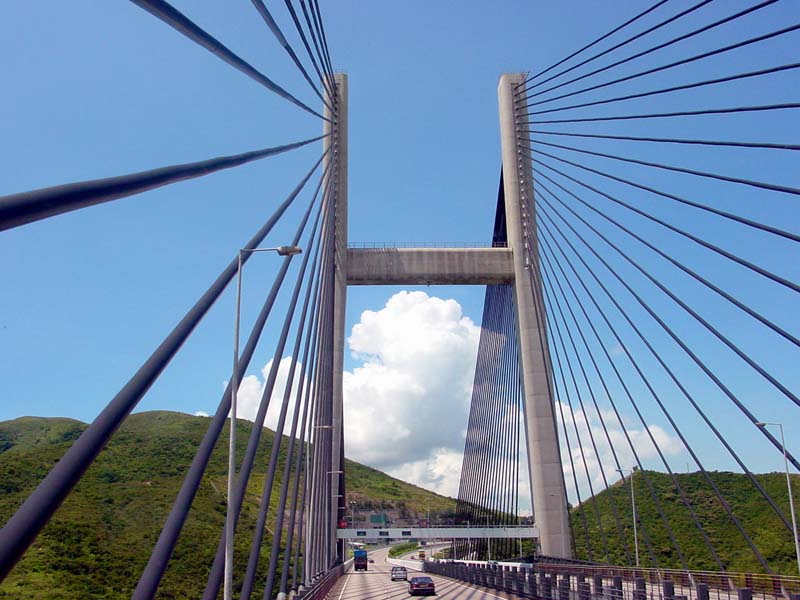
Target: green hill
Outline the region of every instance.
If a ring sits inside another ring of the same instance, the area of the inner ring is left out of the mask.
[[[183,477],[210,419],[169,412],[149,412],[132,415],[114,437],[8,578],[0,587],[0,598],[35,598],[39,600],[102,599],[129,599],[181,484]],[[196,598],[201,595],[224,522],[228,436],[226,430],[216,447],[157,598]],[[69,419],[27,417],[0,423],[0,523],[4,523],[86,427],[84,423]],[[361,504],[423,513],[427,508],[452,512],[456,502],[398,480],[376,470],[348,461],[346,467],[348,501],[351,497]],[[243,573],[258,509],[258,502],[274,433],[265,429],[237,531],[236,548],[237,573]],[[251,429],[251,423],[242,421],[237,426],[237,451],[241,460]],[[270,545],[263,544],[259,580],[262,584]],[[277,505],[279,480],[270,503]],[[266,537],[271,537],[272,512]]]
[[[651,483],[666,518],[679,541],[689,567],[695,569],[718,570],[718,566],[708,549],[687,508],[668,474],[646,470],[634,475],[635,500],[639,524],[639,545],[642,566],[653,566],[650,550],[661,568],[681,568],[681,561],[671,541],[644,479],[645,475]],[[773,571],[790,575],[797,575],[793,541],[791,535],[744,473],[712,472],[710,476]],[[633,534],[629,479],[624,482],[618,482],[571,512],[577,558],[589,559],[585,530],[589,533],[593,560],[626,564],[625,555],[618,535],[610,501],[616,505],[631,555],[633,551]],[[736,528],[703,476],[699,472],[675,475],[726,570],[737,572],[764,572],[752,551]],[[757,480],[789,518],[789,505],[785,475],[781,473],[755,475]],[[595,509],[595,501],[602,526],[608,540],[609,558],[606,558]],[[796,507],[800,477],[793,476]]]

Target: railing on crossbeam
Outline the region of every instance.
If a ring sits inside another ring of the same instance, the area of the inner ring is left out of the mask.
[[[408,242],[348,242],[348,248],[355,249],[383,249],[406,248],[430,248],[434,249],[441,248],[486,248],[490,247],[495,248],[505,248],[509,245],[505,242]]]
[[[743,573],[631,568],[567,564],[537,563],[533,564],[503,563],[478,565],[457,561],[442,562],[425,562],[423,568],[427,572],[464,581],[471,584],[508,592],[524,598],[535,598],[539,600],[742,600],[787,598],[793,600],[800,600],[800,577],[777,575]]]

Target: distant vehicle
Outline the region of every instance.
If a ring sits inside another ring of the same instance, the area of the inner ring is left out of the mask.
[[[372,564],[374,563],[374,559],[370,558],[369,557],[368,561],[371,565]]]
[[[426,546],[428,542],[425,540],[420,540],[419,544],[422,546]]]
[[[396,566],[391,568],[391,581],[395,581],[400,580],[407,581],[407,571],[405,567],[400,566]]]
[[[426,554],[426,552],[422,550],[420,550],[419,553],[419,559],[421,560],[425,560]]]
[[[354,550],[354,570],[357,571],[361,570],[366,571],[368,563],[367,551],[359,549],[360,550]]]
[[[434,582],[430,577],[424,576],[420,576],[416,577],[412,577],[409,583],[409,593],[411,596],[418,595],[436,595]]]

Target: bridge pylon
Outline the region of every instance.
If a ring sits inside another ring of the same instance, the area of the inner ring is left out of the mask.
[[[554,409],[552,377],[539,260],[532,172],[527,146],[522,136],[526,99],[524,88],[525,75],[519,74],[503,74],[500,79],[498,90],[502,159],[503,188],[508,244],[513,254],[514,279],[513,286],[522,374],[524,418],[533,516],[540,531],[541,550],[544,555],[572,558],[565,486]]]
[[[539,532],[542,552],[550,556],[571,557],[570,530],[564,481],[554,410],[552,380],[538,254],[530,163],[521,134],[526,94],[517,92],[524,75],[502,75],[499,86],[499,100],[503,177],[502,190],[508,247],[472,248],[347,248],[347,76],[339,73],[334,79],[338,97],[329,103],[336,106],[336,115],[327,112],[324,125],[327,175],[334,205],[332,256],[334,263],[332,289],[332,348],[326,359],[332,376],[327,398],[330,408],[330,446],[320,472],[330,473],[325,483],[323,508],[319,505],[307,535],[324,531],[324,551],[317,555],[309,575],[324,571],[330,562],[343,555],[342,545],[337,547],[336,528],[345,513],[343,465],[343,401],[342,380],[345,337],[345,308],[348,285],[433,285],[437,284],[512,285],[521,371],[526,444],[533,512]],[[308,537],[309,547],[322,542]]]

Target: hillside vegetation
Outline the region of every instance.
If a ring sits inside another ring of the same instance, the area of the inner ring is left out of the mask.
[[[665,518],[679,540],[681,548],[690,569],[720,570],[668,473],[645,471],[634,474],[635,500],[639,525],[639,546],[642,566],[658,566],[664,568],[682,568],[681,558],[675,550],[653,498],[657,497]],[[619,482],[571,512],[577,558],[622,564],[633,564],[633,533],[629,478],[623,483]],[[789,531],[744,474],[714,471],[710,476],[773,571],[791,575],[797,574],[793,541]],[[726,570],[738,572],[764,572],[761,566],[701,473],[675,474],[680,485]],[[785,475],[781,473],[755,475],[757,480],[789,518],[789,504]],[[612,500],[615,505],[622,525],[624,536],[620,539],[611,507]],[[800,477],[793,478],[796,507]],[[608,558],[605,552],[600,526],[608,539]],[[587,529],[592,552],[587,548]],[[649,481],[654,493],[650,493],[645,477]],[[595,503],[600,516],[598,525]],[[623,544],[627,544],[628,560]]]
[[[132,415],[114,437],[8,578],[0,587],[0,598],[34,598],[41,600],[129,599],[176,495],[199,442],[207,428],[210,419],[169,412],[149,412]],[[158,598],[200,598],[224,523],[228,436],[225,432],[218,442],[162,584]],[[0,423],[0,524],[6,521],[87,426],[81,422],[69,419],[27,417]],[[456,502],[392,478],[374,469],[347,460],[346,471],[348,496],[352,493],[362,501],[392,507],[403,500],[407,509],[422,512],[429,506],[451,511]],[[237,573],[244,573],[269,454],[274,434],[265,429],[237,531],[236,548]],[[237,453],[240,460],[252,429],[250,422],[237,423]],[[258,580],[263,585],[270,544],[264,542]],[[270,505],[277,505],[281,468]],[[271,511],[266,538],[271,538],[274,515]],[[257,588],[254,592],[260,597],[263,591]]]

